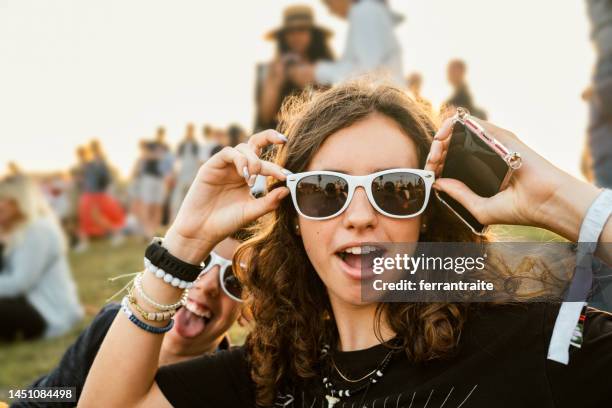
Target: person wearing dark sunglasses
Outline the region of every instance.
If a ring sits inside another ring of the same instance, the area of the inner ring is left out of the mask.
[[[246,231],[240,231],[219,243],[210,254],[201,275],[189,291],[185,305],[177,312],[173,329],[167,333],[159,351],[158,365],[162,366],[188,360],[203,355],[231,348],[227,332],[236,321],[242,326],[247,326],[250,319],[248,311],[243,308],[242,287],[232,270],[231,259],[242,238]],[[113,321],[120,309],[120,305],[116,303],[108,303],[98,314],[91,323],[68,348],[57,366],[47,374],[40,377],[28,387],[32,390],[42,387],[76,387],[77,400],[93,361]],[[12,407],[46,406],[45,403],[37,404],[30,402],[13,403]],[[56,402],[53,406],[74,406],[72,402],[62,403]]]
[[[560,305],[549,304],[379,303],[362,302],[360,269],[366,242],[487,242],[487,238],[474,234],[435,198],[431,187],[449,193],[485,224],[517,224],[542,226],[576,242],[580,227],[593,201],[601,214],[610,194],[576,179],[553,166],[509,132],[485,122],[480,123],[504,145],[522,154],[523,166],[515,172],[511,186],[491,198],[478,197],[465,186],[439,176],[449,142],[451,122],[445,122],[437,131],[432,121],[399,89],[383,85],[346,83],[293,107],[285,126],[287,137],[274,131],[259,132],[246,143],[220,151],[202,167],[176,220],[164,238],[163,247],[173,256],[192,266],[206,258],[215,244],[243,224],[259,218],[258,233],[237,250],[235,265],[246,264],[237,271],[247,291],[255,322],[244,347],[158,369],[151,362],[164,337],[153,333],[169,324],[161,321],[145,330],[118,315],[90,372],[79,406],[231,407],[272,406],[297,407],[602,407],[610,401],[609,373],[612,368],[612,316],[593,310],[587,312],[581,349],[572,350],[569,366],[547,359],[547,347]],[[149,295],[168,303],[178,300],[181,291],[148,274],[143,282]],[[270,177],[269,194],[257,199],[248,192],[255,173]],[[612,242],[612,223],[601,217],[601,242]],[[260,152],[271,143],[278,150],[274,163],[257,158]],[[598,247],[607,261],[612,258],[602,245]]]

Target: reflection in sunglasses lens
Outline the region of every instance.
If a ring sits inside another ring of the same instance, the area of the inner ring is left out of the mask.
[[[377,205],[384,211],[392,215],[403,216],[412,215],[418,212],[423,206],[425,201],[426,191],[425,182],[422,177],[416,174],[399,172],[381,175],[373,180],[372,185],[372,194]]]
[[[312,217],[326,217],[337,213],[345,205],[348,195],[348,183],[339,176],[319,174],[305,177],[299,181],[296,187],[296,197],[298,206],[301,212],[306,215]]]

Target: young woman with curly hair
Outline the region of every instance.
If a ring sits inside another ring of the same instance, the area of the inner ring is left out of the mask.
[[[198,264],[215,244],[244,224],[259,219],[257,234],[240,248],[233,263],[240,268],[256,323],[243,347],[157,370],[156,363],[162,336],[139,329],[122,314],[115,319],[87,379],[80,406],[185,406],[222,407],[265,406],[308,407],[435,407],[600,406],[612,396],[608,381],[612,360],[612,318],[599,311],[588,312],[581,349],[572,350],[569,366],[549,361],[546,353],[559,305],[534,303],[500,305],[444,303],[366,303],[361,300],[360,244],[366,242],[471,242],[479,239],[442,206],[421,180],[439,174],[450,137],[451,121],[445,122],[437,132],[434,124],[404,92],[390,86],[352,83],[331,89],[287,109],[282,126],[287,137],[270,130],[255,135],[247,143],[224,149],[203,165],[163,243],[169,253],[187,263]],[[495,138],[522,155],[524,166],[514,174],[510,187],[491,198],[480,198],[452,179],[437,179],[433,187],[446,192],[466,206],[484,224],[515,224],[541,226],[576,241],[582,220],[599,190],[557,169],[506,130],[480,122]],[[284,182],[311,172],[312,180],[327,178],[329,171],[351,176],[373,175],[390,169],[415,181],[420,187],[419,204],[399,218],[387,215],[367,195],[368,185],[356,187],[347,205],[322,198],[334,190],[308,193],[296,198],[297,209]],[[159,301],[174,303],[181,292],[148,273],[143,281],[147,293]],[[266,196],[255,199],[248,191],[255,174],[269,176],[273,187]],[[278,149],[275,162],[260,160],[258,154],[271,143]],[[607,222],[600,241],[612,242],[612,222]]]

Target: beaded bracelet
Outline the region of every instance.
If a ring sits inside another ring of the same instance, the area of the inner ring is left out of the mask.
[[[155,334],[163,334],[171,330],[174,324],[174,320],[171,319],[166,326],[162,327],[151,326],[137,318],[128,305],[128,301],[127,297],[124,297],[121,302],[122,310],[127,316],[130,321],[140,328],[148,332]]]
[[[185,289],[179,301],[173,304],[161,304],[155,301],[146,294],[143,288],[142,283],[143,274],[139,273],[134,280],[134,286],[137,290],[140,296],[148,303],[153,306],[157,309],[161,311],[165,311],[174,310],[184,305],[187,299],[188,291],[189,290]]]
[[[137,299],[134,297],[130,288],[127,295],[130,305],[139,313],[143,319],[150,321],[162,321],[169,320],[173,317],[177,310],[177,309],[161,312],[150,312],[145,310],[137,303]]]
[[[152,264],[150,260],[145,257],[144,262],[145,269],[172,286],[177,287],[181,289],[189,289],[193,286],[193,282],[188,282],[184,280],[178,278],[158,267]]]

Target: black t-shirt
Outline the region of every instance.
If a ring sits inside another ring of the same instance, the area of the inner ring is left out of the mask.
[[[547,360],[548,346],[559,305],[533,304],[509,305],[478,309],[471,312],[455,352],[448,358],[421,364],[410,363],[403,353],[396,355],[386,369],[383,377],[369,389],[365,403],[366,407],[461,407],[465,408],[484,407],[584,408],[609,406],[612,399],[612,315],[589,308],[584,328],[584,339],[581,349],[571,347],[569,366]],[[244,349],[237,348],[227,351],[162,368],[157,372],[156,381],[166,398],[176,407],[254,407],[254,387],[250,377]],[[364,375],[376,367],[388,351],[382,344],[369,349],[335,354],[335,362],[345,375],[354,378]],[[311,384],[279,393],[274,406],[295,407],[328,407],[321,378]],[[360,393],[336,404],[335,408],[350,407],[362,400]]]
[[[41,377],[31,384],[29,388],[33,389],[41,387],[76,387],[77,400],[82,391],[86,378],[98,351],[107,333],[121,306],[115,303],[105,305],[88,327],[81,333],[77,339],[65,352],[58,365],[49,373]],[[19,402],[12,404],[10,408],[21,407],[42,407],[49,406],[49,403],[37,403],[29,401],[27,402]],[[71,407],[77,405],[73,403],[58,403],[52,403],[52,407]],[[229,349],[229,341],[225,339],[219,344],[219,349]]]

